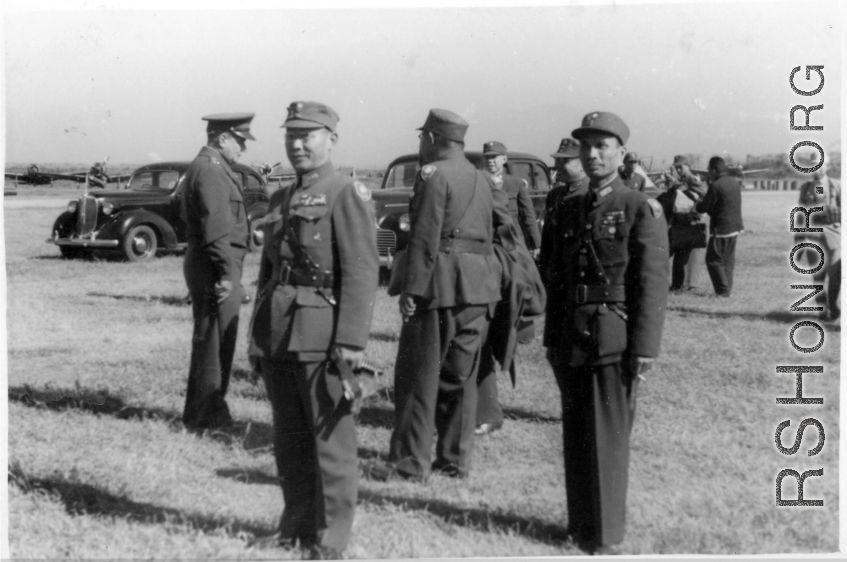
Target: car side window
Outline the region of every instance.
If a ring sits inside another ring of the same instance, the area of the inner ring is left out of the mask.
[[[246,181],[244,181],[244,187],[245,191],[251,191],[262,192],[263,188],[260,179],[252,174],[246,174]]]
[[[545,171],[541,166],[537,164],[533,164],[532,168],[534,177],[534,184],[536,189],[545,191],[549,190],[549,182],[548,177]]]
[[[510,174],[520,179],[526,180],[530,189],[535,189],[535,184],[532,175],[531,165],[529,163],[521,162],[509,162]]]
[[[129,189],[139,191],[171,190],[177,185],[179,178],[179,172],[171,170],[151,170],[134,174],[130,180],[129,185]]]
[[[385,188],[413,187],[415,183],[418,167],[418,162],[399,163],[390,169],[385,182]]]

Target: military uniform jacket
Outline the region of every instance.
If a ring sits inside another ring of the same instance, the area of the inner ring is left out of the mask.
[[[645,190],[646,182],[645,178],[641,175],[633,171],[631,175],[627,174],[623,171],[619,172],[621,178],[627,187],[637,191],[642,192]]]
[[[181,210],[182,218],[186,222],[189,244],[198,244],[212,261],[221,280],[230,279],[232,270],[231,259],[241,259],[247,251],[249,235],[247,216],[242,197],[242,188],[239,177],[217,151],[207,146],[202,148],[187,170],[184,180],[186,184]]]
[[[497,302],[500,296],[501,267],[491,247],[493,232],[492,218],[494,206],[490,181],[469,162],[461,151],[452,151],[446,159],[423,166],[418,174],[409,207],[410,219],[410,234],[401,292],[418,298],[418,306],[424,309],[451,307],[469,304],[487,304]]]
[[[379,265],[375,234],[375,221],[370,192],[364,185],[334,171],[330,162],[299,178],[294,186],[282,188],[272,195],[264,228],[265,238],[258,282],[259,289],[251,326],[249,353],[251,357],[280,360],[288,353],[295,353],[300,361],[322,361],[334,343],[357,349],[366,348],[377,286]],[[305,280],[316,280],[313,285],[298,284]]]
[[[553,232],[557,225],[561,203],[566,197],[587,191],[589,183],[589,179],[586,175],[577,180],[562,182],[556,182],[548,193],[545,204],[545,214],[542,232],[542,240],[538,262],[538,267],[542,280],[547,284],[547,271],[551,256],[554,251],[556,241],[553,237]]]
[[[527,183],[523,180],[502,172],[503,173],[493,176],[494,183],[503,190],[508,197],[507,207],[512,218],[512,223],[519,228],[518,232],[525,240],[528,249],[533,250],[541,246],[541,237],[532,200],[529,195]]]
[[[658,356],[668,290],[668,249],[667,226],[660,204],[627,187],[617,175],[611,182],[599,189],[593,188],[562,200],[553,234],[558,244],[549,264],[547,319],[545,325],[544,346],[554,349],[558,360],[571,366],[600,365],[620,361],[624,354],[652,357]],[[586,240],[591,240],[608,283],[605,288],[589,255]],[[598,296],[598,291],[617,295],[621,298],[602,302],[582,303],[579,294]]]
[[[725,172],[721,172],[711,184],[703,200],[696,204],[696,210],[701,213],[706,213],[711,217],[710,228],[713,235],[723,235],[742,231],[744,228],[741,211],[741,189],[738,181]]]

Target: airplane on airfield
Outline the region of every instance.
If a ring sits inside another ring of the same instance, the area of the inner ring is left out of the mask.
[[[667,190],[667,183],[666,174],[673,176],[677,175],[673,165],[666,171],[646,172],[641,175],[646,175],[656,186],[663,190]],[[743,188],[745,176],[768,171],[769,168],[750,170],[744,170],[741,164],[733,166],[728,166],[728,174],[736,179]],[[709,174],[707,169],[695,168],[689,168],[691,172],[699,177],[702,181],[707,182],[709,179]]]
[[[108,156],[103,163],[97,163],[87,172],[79,172],[67,174],[48,172],[42,172],[37,164],[30,165],[26,173],[21,174],[5,172],[5,179],[9,179],[14,180],[16,186],[20,184],[39,185],[52,184],[56,180],[61,180],[70,181],[78,183],[88,183],[89,186],[105,188],[105,185],[112,182],[119,183],[127,181],[131,175],[108,176],[105,172],[105,166],[108,161]]]

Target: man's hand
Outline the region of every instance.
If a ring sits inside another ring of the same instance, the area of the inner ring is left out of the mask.
[[[416,304],[413,295],[403,293],[400,297],[399,302],[399,306],[401,314],[404,318],[412,316],[415,312],[416,308]]]
[[[651,370],[654,363],[654,358],[634,355],[629,358],[628,370],[632,378],[633,379],[637,377],[644,381],[647,379],[642,374]]]
[[[227,279],[223,279],[216,283],[214,287],[214,291],[217,296],[217,300],[218,304],[220,304],[229,297],[232,290],[232,281]]]
[[[338,346],[342,359],[350,365],[351,369],[355,369],[359,366],[363,359],[364,354],[364,350],[344,346],[339,344]]]
[[[540,248],[536,248],[536,249],[530,251],[530,253],[533,259],[537,260],[539,255],[540,255]]]

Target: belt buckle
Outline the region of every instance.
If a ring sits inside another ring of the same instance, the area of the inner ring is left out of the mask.
[[[286,265],[281,268],[280,273],[279,280],[280,284],[285,285],[289,284],[289,280],[291,271],[290,265]]]
[[[587,285],[583,284],[578,284],[576,287],[576,293],[575,300],[576,304],[585,304],[587,300],[588,294]]]

